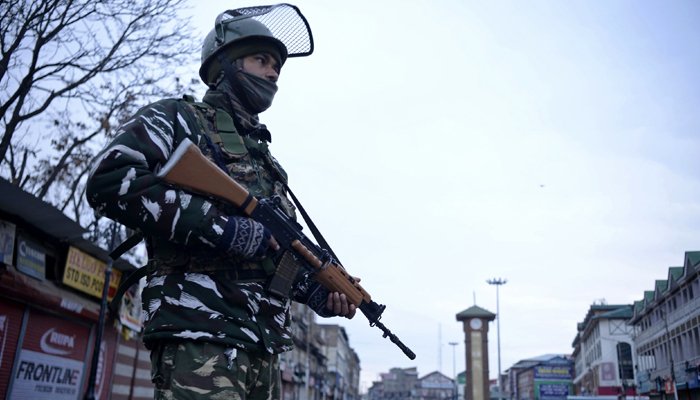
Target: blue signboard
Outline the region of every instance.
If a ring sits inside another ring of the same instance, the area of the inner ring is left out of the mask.
[[[555,400],[566,399],[569,394],[569,390],[570,386],[568,383],[549,383],[545,384],[539,384],[539,400]]]
[[[46,257],[45,252],[41,245],[30,240],[20,236],[18,240],[17,267],[18,270],[30,276],[43,280],[45,277]]]
[[[569,380],[573,379],[573,367],[569,365],[557,365],[555,366],[541,366],[535,367],[535,379],[554,379]]]

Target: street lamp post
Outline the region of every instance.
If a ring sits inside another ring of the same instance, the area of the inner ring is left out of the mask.
[[[451,345],[453,350],[453,369],[454,389],[454,399],[456,400],[458,395],[458,386],[456,372],[455,350],[457,345],[458,345],[458,342],[449,342],[449,345]]]
[[[500,321],[499,298],[499,287],[507,283],[506,279],[497,278],[487,280],[488,285],[495,285],[497,292],[497,311],[496,315],[497,329],[497,346],[498,368],[497,386],[498,390],[498,396],[499,400],[502,398],[501,373],[501,365],[500,342]]]

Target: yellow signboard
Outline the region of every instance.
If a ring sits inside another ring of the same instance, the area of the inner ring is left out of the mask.
[[[98,298],[101,298],[104,284],[104,276],[106,267],[105,263],[73,247],[70,247],[67,258],[62,282],[66,285]],[[121,278],[121,272],[113,268],[108,293],[108,299],[112,299],[115,294]]]

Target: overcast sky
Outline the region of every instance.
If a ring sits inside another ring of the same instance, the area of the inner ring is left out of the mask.
[[[382,321],[418,355],[412,362],[360,314],[353,321],[330,319],[346,327],[350,342],[361,358],[363,390],[391,367],[417,367],[421,377],[437,369],[451,377],[454,357],[448,342],[457,341],[456,370],[464,371],[464,335],[454,315],[475,304],[496,313],[496,288],[485,281],[497,277],[509,280],[500,290],[502,370],[520,360],[548,353],[570,353],[576,329],[592,303],[604,298],[608,304],[631,304],[667,275],[668,266],[682,265],[685,251],[700,250],[699,116],[700,3],[693,1],[490,1],[443,0],[421,1],[317,1],[296,1],[313,29],[316,48],[312,57],[290,59],[284,67],[273,107],[260,117],[273,133],[272,152],[289,172],[291,185],[346,267],[378,302],[388,305]],[[192,11],[202,40],[223,6],[216,0],[195,0]],[[490,323],[490,377],[497,375],[496,324]],[[267,4],[236,0],[229,7]]]

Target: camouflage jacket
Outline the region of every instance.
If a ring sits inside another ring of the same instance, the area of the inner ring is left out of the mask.
[[[159,101],[143,108],[121,127],[116,137],[97,157],[88,181],[87,200],[99,213],[144,233],[147,239],[150,272],[142,296],[145,318],[144,340],[147,345],[161,339],[180,339],[210,341],[250,350],[278,353],[292,348],[290,329],[290,299],[275,298],[264,291],[265,282],[271,272],[269,262],[243,260],[220,253],[215,245],[219,240],[225,224],[223,217],[237,214],[236,210],[209,198],[166,184],[155,176],[182,139],[187,138],[198,146],[206,156],[228,170],[229,174],[256,196],[282,196],[287,212],[293,215],[295,209],[287,199],[282,181],[287,176],[267,150],[267,142],[246,138],[241,151],[230,152],[215,143],[217,121],[214,107],[226,109],[228,104],[218,92],[209,91],[204,100],[213,107],[204,107],[184,100],[170,99]],[[309,303],[308,282],[302,282],[302,292],[295,292],[296,300]],[[320,289],[314,292],[317,301],[327,295]],[[323,307],[314,307],[320,315],[324,316]]]

